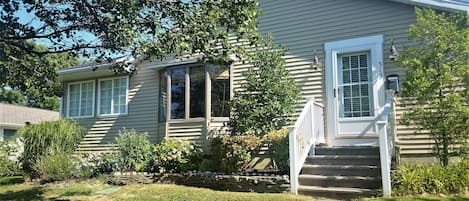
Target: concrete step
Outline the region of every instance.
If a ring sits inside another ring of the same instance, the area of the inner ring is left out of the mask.
[[[315,165],[355,165],[364,166],[362,165],[371,166],[379,166],[380,161],[379,160],[379,156],[363,155],[316,155],[312,156],[308,156],[306,159],[306,164]]]
[[[373,189],[377,189],[381,187],[381,179],[374,177],[352,176],[335,176],[313,175],[306,175],[302,174],[304,175],[299,175],[299,185],[310,186],[333,187],[359,188]]]
[[[348,146],[350,147],[343,146],[345,147],[328,147],[324,146],[322,147],[316,147],[315,152],[316,155],[379,155],[379,147],[375,147],[371,146],[367,147],[368,146],[353,147]]]
[[[318,175],[333,176],[368,176],[375,177],[380,176],[380,169],[378,166],[362,165],[313,165],[305,164],[302,168],[301,173],[304,174]]]
[[[353,188],[335,187],[328,187],[312,186],[308,186],[300,185],[298,188],[298,192],[299,194],[310,195],[316,197],[322,197],[336,199],[344,200],[361,198],[364,197],[370,197],[370,196],[378,194],[378,191],[374,189]]]

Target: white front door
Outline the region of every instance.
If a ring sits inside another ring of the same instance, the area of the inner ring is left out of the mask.
[[[384,88],[382,50],[383,37],[381,36],[374,36],[325,43],[326,55],[326,64],[327,116],[328,144],[333,145],[377,145],[377,133],[376,120],[380,113],[384,104]]]

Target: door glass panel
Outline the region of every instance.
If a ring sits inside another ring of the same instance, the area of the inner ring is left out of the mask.
[[[339,105],[340,117],[357,117],[372,116],[372,103],[370,94],[372,84],[369,78],[370,67],[369,62],[370,60],[368,52],[339,55],[339,65],[342,66],[338,68],[340,72],[339,73]]]

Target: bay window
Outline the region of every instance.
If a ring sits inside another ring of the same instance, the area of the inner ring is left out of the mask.
[[[112,115],[127,114],[127,99],[128,81],[128,77],[118,77],[120,78],[103,79],[99,80],[98,99],[99,102],[98,107],[98,115]]]
[[[89,117],[93,116],[94,108],[94,98],[95,88],[94,81],[83,81],[85,82],[70,83],[68,86],[68,92],[67,117]]]
[[[202,65],[198,66],[193,66],[175,67],[160,71],[159,77],[160,79],[160,95],[159,116],[160,122],[168,120],[178,120],[196,118],[202,118],[207,117],[207,111],[211,117],[228,117],[229,113],[228,102],[230,98],[230,74],[229,67],[225,66],[209,65]]]

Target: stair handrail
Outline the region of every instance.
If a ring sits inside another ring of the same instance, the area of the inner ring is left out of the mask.
[[[381,174],[382,180],[383,196],[391,196],[391,165],[393,156],[395,156],[395,149],[397,137],[396,136],[396,116],[394,98],[395,90],[386,90],[386,99],[383,111],[376,123],[378,127],[379,143],[380,156]]]
[[[308,155],[314,155],[314,145],[321,143],[325,143],[324,126],[324,107],[322,104],[315,102],[314,97],[312,98],[308,98],[307,101],[294,125],[294,126],[289,127],[289,147],[290,169],[290,175],[291,193],[298,194],[298,178],[302,167]]]

